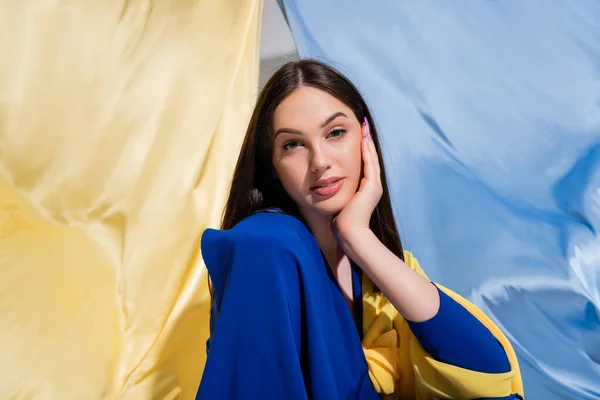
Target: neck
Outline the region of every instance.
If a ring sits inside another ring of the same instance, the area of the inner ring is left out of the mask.
[[[333,217],[318,215],[311,213],[301,213],[307,223],[317,242],[321,250],[322,251],[331,267],[336,267],[343,254],[343,253],[331,229],[331,224]]]
[[[335,277],[338,285],[350,309],[352,315],[354,316],[353,301],[353,288],[351,263],[349,258],[345,255],[333,233],[331,228],[331,224],[333,217],[329,217],[310,213],[301,213],[307,224],[315,237],[318,244],[330,269]]]

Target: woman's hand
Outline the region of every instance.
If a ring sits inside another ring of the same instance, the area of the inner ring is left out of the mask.
[[[370,135],[368,124],[365,120],[363,127],[363,140],[361,144],[363,164],[363,177],[357,192],[332,222],[332,230],[344,254],[352,260],[372,281],[405,319],[415,322],[423,322],[435,316],[439,309],[440,300],[438,289],[389,250],[370,229],[369,223],[373,211],[380,200],[383,192],[378,156]]]
[[[363,175],[358,190],[352,198],[332,222],[332,229],[338,240],[344,240],[354,233],[367,229],[368,230],[372,213],[379,202],[383,192],[379,162],[377,152],[370,133],[370,127],[366,117],[362,126],[362,136],[361,147],[363,166]]]

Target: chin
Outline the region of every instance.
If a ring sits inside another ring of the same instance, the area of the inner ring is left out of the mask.
[[[320,215],[325,216],[333,216],[338,215],[348,202],[349,202],[350,198],[346,198],[349,196],[343,196],[341,193],[328,199],[312,204],[308,207],[310,208]]]

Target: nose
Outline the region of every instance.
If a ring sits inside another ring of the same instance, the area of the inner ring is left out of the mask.
[[[310,168],[312,172],[323,172],[331,168],[332,163],[331,158],[319,145],[319,147],[315,146],[312,150],[311,153]]]

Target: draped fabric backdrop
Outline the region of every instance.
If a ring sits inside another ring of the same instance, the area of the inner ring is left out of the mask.
[[[414,252],[430,277],[468,297],[489,314],[510,337],[520,359],[528,399],[600,399],[600,239],[597,234],[600,227],[600,3],[596,1],[550,2],[540,0],[427,2],[387,1],[280,0],[301,57],[316,57],[341,69],[358,85],[372,107],[383,139],[383,156],[387,164],[397,218],[406,247]]]
[[[228,185],[258,86],[258,46],[263,0],[176,1],[0,1],[0,269],[0,399],[193,399],[203,369],[208,316],[206,274],[199,256],[199,235],[205,227],[218,225]]]

